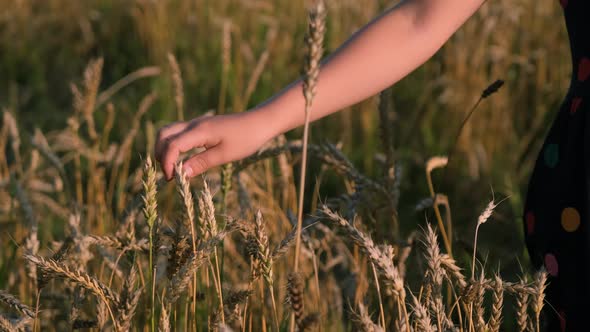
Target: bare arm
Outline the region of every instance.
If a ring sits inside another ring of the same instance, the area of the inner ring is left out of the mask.
[[[325,61],[321,69],[318,81],[317,94],[313,102],[311,117],[313,121],[365,99],[394,84],[428,60],[477,9],[484,2],[481,0],[410,0],[402,2],[371,22],[354,35]],[[256,111],[276,123],[274,136],[304,124],[304,100],[302,94],[301,82],[297,81],[263,104]]]
[[[372,21],[355,34],[322,63],[318,80],[317,93],[314,99],[311,114],[311,121],[321,118],[369,97],[395,83],[429,59],[472,14],[480,7],[484,0],[405,0]],[[180,153],[203,145],[208,149],[187,161],[185,168],[192,177],[212,167],[228,162],[243,158],[253,153],[265,142],[272,137],[304,124],[304,101],[301,84],[299,79],[267,101],[248,112],[207,118],[199,118],[186,122],[173,123],[160,130],[156,144],[156,158],[160,161],[166,177],[170,179],[173,174],[173,165]]]

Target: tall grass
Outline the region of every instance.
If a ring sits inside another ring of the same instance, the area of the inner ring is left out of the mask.
[[[314,125],[310,142],[302,143],[299,132],[279,137],[252,157],[210,172],[205,180],[189,181],[178,172],[176,184],[166,183],[149,162],[156,127],[166,120],[187,118],[212,110],[217,113],[244,111],[296,77],[303,60],[304,8],[300,3],[264,1],[84,2],[65,7],[62,0],[1,3],[0,46],[5,51],[1,63],[0,104],[3,108],[0,145],[5,157],[0,160],[0,330],[60,330],[90,328],[113,330],[286,330],[292,312],[298,330],[462,330],[539,329],[546,275],[515,272],[522,255],[505,255],[523,247],[518,235],[492,247],[485,237],[507,229],[520,230],[521,192],[551,113],[564,93],[570,68],[560,60],[567,50],[563,29],[545,25],[556,20],[558,7],[531,1],[487,3],[430,62],[399,84],[372,99]],[[389,4],[384,2],[327,1],[325,49],[330,52],[353,31]],[[489,183],[508,199],[478,220],[488,193]],[[477,104],[477,111],[461,126],[488,84],[501,77],[506,82],[502,90]],[[297,238],[301,240],[297,274],[290,256]],[[50,54],[58,44],[60,51],[40,66],[34,54]],[[304,200],[297,198],[296,183],[309,180]],[[307,176],[294,176],[302,167],[303,150],[308,154]],[[498,262],[493,256],[502,257],[500,274],[488,271]],[[483,267],[481,256],[493,259]],[[59,40],[47,32],[61,31]],[[454,158],[430,158],[451,153]]]

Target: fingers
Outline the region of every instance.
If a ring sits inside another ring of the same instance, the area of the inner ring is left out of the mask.
[[[183,168],[187,177],[193,177],[202,173],[211,168],[219,165],[223,163],[222,157],[219,151],[219,147],[215,147],[205,151],[196,155],[184,162]]]
[[[171,180],[174,173],[174,164],[178,160],[178,156],[183,152],[185,152],[193,148],[200,147],[210,148],[220,143],[219,142],[211,139],[211,133],[204,128],[199,127],[197,128],[193,128],[167,138],[162,148],[161,162],[160,163],[166,179]]]
[[[168,138],[181,132],[187,128],[188,124],[187,122],[178,122],[162,127],[158,132],[154,150],[156,160],[161,161],[163,149]]]

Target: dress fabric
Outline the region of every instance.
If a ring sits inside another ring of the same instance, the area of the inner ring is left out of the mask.
[[[590,331],[590,148],[590,76],[590,0],[559,0],[560,4],[563,8],[571,47],[572,75],[570,87],[545,140],[538,157],[530,179],[523,215],[523,223],[527,248],[532,262],[536,269],[545,268],[549,274],[549,282],[546,293],[546,301],[541,320],[543,331]]]

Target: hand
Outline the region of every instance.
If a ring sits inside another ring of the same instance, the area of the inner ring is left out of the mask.
[[[268,124],[257,114],[253,112],[245,112],[233,114],[214,116],[202,116],[189,121],[176,122],[161,128],[158,133],[155,148],[155,157],[159,161],[167,181],[173,178],[174,166],[181,153],[203,146],[206,150],[193,156],[185,162],[183,167],[187,177],[192,177],[202,173],[211,168],[229,162],[244,158],[255,152],[268,140],[272,137]]]

